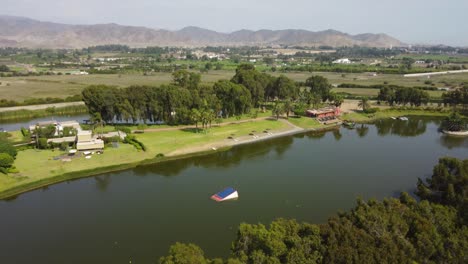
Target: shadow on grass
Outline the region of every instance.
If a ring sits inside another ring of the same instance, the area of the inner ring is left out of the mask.
[[[198,133],[196,134],[202,133],[206,133],[206,130],[199,128],[184,128],[182,129],[181,130],[181,131],[185,132],[194,133]]]

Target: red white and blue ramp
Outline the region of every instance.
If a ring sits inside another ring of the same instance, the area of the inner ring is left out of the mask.
[[[230,187],[229,187],[211,196],[211,200],[212,199],[218,202],[230,200],[239,198],[238,197],[238,192],[234,189]]]

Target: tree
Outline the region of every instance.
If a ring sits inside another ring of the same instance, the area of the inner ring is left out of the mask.
[[[0,153],[0,172],[5,173],[8,171],[8,167],[9,168],[13,165],[14,161],[14,158],[10,155],[7,153]]]
[[[180,87],[188,88],[188,89],[192,90],[197,89],[201,81],[201,75],[193,72],[189,72],[186,70],[178,70],[172,74],[174,84]]]
[[[333,93],[331,92],[329,96],[329,100],[333,103],[334,106],[339,107],[341,106],[344,101],[344,97],[340,94]]]
[[[198,132],[198,122],[200,121],[201,117],[200,111],[197,109],[193,108],[191,111],[191,120],[195,123],[196,127],[196,131]]]
[[[284,112],[284,107],[281,103],[277,102],[276,102],[272,110],[272,114],[277,117],[276,118],[278,121],[280,114],[281,116]]]
[[[367,97],[363,97],[363,99],[362,97],[358,104],[358,107],[362,108],[362,109],[365,113],[370,107],[369,99]]]
[[[310,101],[314,109],[318,108],[318,107],[322,101],[322,100],[319,94],[313,93],[311,95]]]
[[[386,102],[391,106],[394,104],[395,100],[395,93],[394,89],[392,89],[386,86],[385,86],[381,88],[378,95],[378,100]]]
[[[316,75],[318,76],[312,76],[306,80],[305,85],[305,86],[310,88],[310,92],[313,94],[319,95],[324,103],[327,99],[328,99],[331,88],[331,86],[326,78]]]
[[[231,81],[237,84],[240,84],[247,88],[250,92],[252,101],[254,107],[258,107],[260,102],[265,99],[265,93],[266,87],[271,83],[272,79],[268,74],[261,73],[256,70],[254,65],[250,64],[242,64],[237,67],[236,72]]]
[[[449,116],[444,119],[441,124],[440,127],[441,130],[454,131],[466,131],[467,129],[467,123],[466,119],[457,112],[452,112]]]
[[[0,65],[0,72],[10,72],[10,68],[6,65]]]
[[[415,60],[412,58],[408,57],[404,57],[402,60],[402,64],[405,68],[409,70],[410,69],[412,68],[412,64],[414,64]]]
[[[286,100],[285,102],[284,100],[283,106],[283,110],[285,114],[286,112],[286,118],[289,119],[289,113],[293,111],[295,107],[292,101],[288,100]]]
[[[265,97],[270,100],[278,99],[282,100],[287,99],[294,99],[298,98],[299,94],[299,89],[296,84],[293,80],[283,75],[282,75],[270,82],[265,91]]]
[[[11,157],[15,158],[17,154],[17,150],[16,149],[11,142],[5,139],[1,139],[3,140],[0,140],[0,153],[5,153],[11,156]]]
[[[208,263],[204,256],[204,253],[201,248],[193,244],[185,244],[176,242],[178,243],[171,246],[169,250],[169,255],[164,257],[160,258],[159,263],[162,264],[193,264],[195,263],[200,264],[204,264]]]
[[[225,117],[236,115],[241,115],[248,112],[252,104],[251,96],[249,90],[242,85],[236,84],[229,81],[223,80],[215,83],[213,87],[216,95],[220,102],[222,112]]]

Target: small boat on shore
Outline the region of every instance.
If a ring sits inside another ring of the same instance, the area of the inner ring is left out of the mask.
[[[343,127],[344,126],[351,129],[355,127],[355,123],[354,122],[344,121],[343,123]]]
[[[229,187],[211,196],[211,199],[216,201],[219,202],[236,199],[238,198],[238,192],[234,189],[230,187]]]

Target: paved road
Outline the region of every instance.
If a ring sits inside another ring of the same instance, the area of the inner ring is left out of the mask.
[[[27,110],[36,110],[45,109],[50,107],[54,107],[58,108],[62,107],[71,106],[84,105],[84,102],[67,102],[63,103],[46,104],[38,105],[19,106],[11,107],[2,107],[0,108],[0,112],[12,111],[24,109]]]

